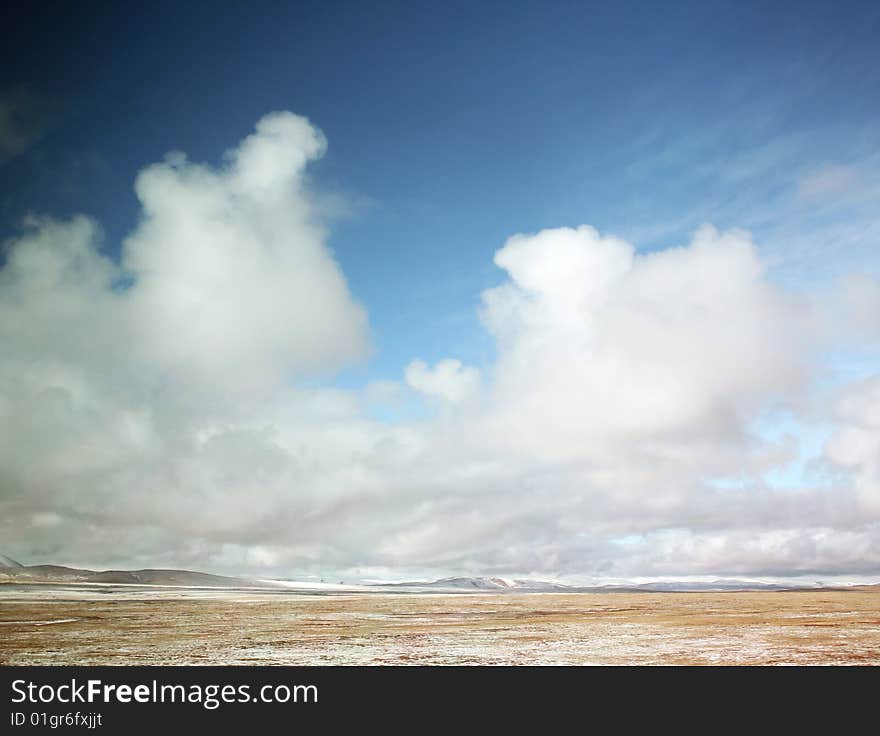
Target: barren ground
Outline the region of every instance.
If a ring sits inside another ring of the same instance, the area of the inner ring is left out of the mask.
[[[549,593],[515,595],[447,594],[296,595],[238,591],[189,591],[28,586],[0,586],[0,665],[46,664],[289,664],[293,665],[458,664],[699,664],[880,664],[880,590],[783,592],[555,594]]]

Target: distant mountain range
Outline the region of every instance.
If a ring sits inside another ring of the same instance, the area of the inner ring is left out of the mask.
[[[450,577],[429,581],[358,584],[329,584],[290,580],[278,580],[223,576],[194,571],[170,569],[113,570],[97,571],[54,565],[26,565],[0,554],[0,583],[49,583],[127,585],[200,588],[257,588],[318,593],[349,592],[371,593],[400,592],[516,593],[558,592],[562,593],[671,592],[754,591],[758,590],[773,591],[833,588],[835,586],[786,584],[724,579],[707,582],[680,581],[591,586],[572,586],[556,582],[528,579],[509,579],[498,577]]]
[[[527,579],[508,579],[496,577],[450,577],[431,581],[408,582],[382,585],[384,587],[415,589],[428,588],[455,591],[508,592],[566,592],[570,593],[587,592],[678,592],[701,591],[769,590],[812,589],[819,586],[813,586],[756,582],[740,580],[719,580],[708,582],[681,581],[591,586],[573,586],[555,582]]]
[[[140,585],[198,587],[253,587],[257,585],[256,581],[183,570],[167,569],[147,569],[131,571],[118,570],[95,571],[55,565],[42,565],[26,566],[19,563],[0,566],[0,581],[27,583],[32,582],[129,584]],[[6,563],[15,562],[4,556],[0,560]]]
[[[410,588],[415,589],[426,588],[459,591],[532,592],[573,591],[572,587],[546,581],[517,579],[512,580],[496,577],[448,577],[432,581],[421,581],[394,583],[381,583],[376,585],[388,588]]]

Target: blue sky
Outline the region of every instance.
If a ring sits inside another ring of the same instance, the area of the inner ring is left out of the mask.
[[[47,110],[45,137],[26,154],[7,163],[0,203],[3,231],[9,237],[26,211],[90,214],[103,225],[111,254],[139,217],[131,181],[138,170],[172,150],[185,150],[192,160],[214,162],[268,110],[287,109],[309,117],[330,140],[328,154],[311,170],[317,189],[344,198],[350,213],[335,222],[330,242],[356,296],[368,306],[377,344],[373,360],[342,380],[394,377],[414,353],[432,362],[449,353],[479,364],[492,358],[475,312],[480,291],[502,280],[490,257],[511,233],[588,223],[648,249],[682,244],[701,222],[750,228],[793,282],[827,276],[828,263],[806,243],[813,228],[832,228],[836,218],[860,217],[871,203],[840,204],[830,213],[803,211],[795,197],[800,180],[829,167],[858,167],[873,155],[867,176],[876,176],[880,110],[876,41],[880,12],[873,3],[494,3],[232,3],[121,9],[110,4],[48,12],[35,5],[10,49],[10,86],[25,84]],[[847,257],[877,271],[868,248]]]
[[[225,464],[225,454],[266,469],[267,519],[314,519],[308,530],[268,532],[258,545],[249,526],[211,517],[195,527],[132,490],[131,511],[152,520],[129,558],[103,549],[80,541],[78,563],[155,564],[157,547],[171,550],[165,562],[233,571],[243,568],[359,570],[363,577],[392,569],[584,574],[613,568],[619,575],[744,573],[788,569],[794,574],[880,572],[880,431],[871,408],[880,369],[880,43],[880,5],[867,2],[248,3],[30,4],[0,55],[0,236],[5,242],[0,282],[10,296],[0,334],[8,346],[10,396],[33,392],[27,453],[99,495],[74,513],[48,491],[54,481],[8,480],[10,509],[36,530],[6,551],[15,556],[52,553],[50,536],[116,526],[94,509],[129,485],[201,493],[231,518],[248,516],[237,504],[250,485]],[[257,179],[272,171],[249,160],[247,140],[308,158],[304,194],[275,209],[243,193],[232,163]],[[288,237],[293,260],[248,261],[200,207],[219,190],[231,232],[259,233],[267,253]],[[65,273],[72,268],[58,317],[33,274]],[[154,333],[187,319],[197,299],[213,318],[167,343]],[[99,427],[85,451],[67,446],[73,426]],[[375,525],[336,541],[368,504]],[[61,390],[76,410],[62,422],[47,390]],[[25,392],[15,381],[34,365],[52,366]],[[464,508],[467,492],[493,521],[488,530]],[[208,346],[227,362],[212,375],[197,346]],[[173,150],[208,168],[176,164],[151,168]],[[132,288],[108,295],[100,284],[109,272]],[[642,540],[616,562],[614,539]],[[713,560],[693,561],[687,549],[716,549]],[[292,326],[276,333],[267,304]],[[207,273],[226,288],[211,297]],[[100,323],[107,342],[83,328]],[[186,533],[191,545],[162,536]],[[329,144],[321,156],[317,129]]]

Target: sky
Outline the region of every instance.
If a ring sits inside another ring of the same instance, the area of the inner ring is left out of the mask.
[[[384,579],[468,574],[584,581],[693,576],[880,580],[880,46],[880,10],[875,3],[276,3],[34,3],[21,11],[0,63],[0,552],[23,561],[109,567],[184,567],[222,573]]]

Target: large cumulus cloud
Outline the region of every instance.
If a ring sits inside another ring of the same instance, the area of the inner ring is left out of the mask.
[[[630,244],[588,228],[560,229],[511,238],[494,259],[510,275],[509,282],[484,294],[484,319],[504,348],[495,374],[501,420],[537,452],[556,459],[589,454],[592,447],[610,442],[700,443],[710,440],[736,440],[757,406],[768,399],[792,397],[804,380],[805,326],[801,306],[769,285],[763,277],[761,261],[746,232],[719,233],[709,225],[699,230],[690,245],[638,256]]]
[[[143,218],[136,232],[125,243],[124,266],[136,275],[136,287],[131,295],[133,328],[143,343],[146,358],[157,361],[163,372],[204,385],[216,385],[224,390],[263,389],[285,379],[307,375],[328,367],[337,367],[365,352],[365,312],[350,297],[343,275],[329,253],[309,199],[303,190],[306,163],[322,155],[326,144],[321,134],[303,118],[285,112],[265,116],[238,148],[227,153],[227,166],[219,172],[187,162],[182,153],[169,156],[165,163],[151,166],[138,176],[135,188],[143,207]]]
[[[180,153],[142,171],[135,181],[143,215],[115,260],[104,255],[99,225],[82,216],[66,222],[33,218],[8,249],[0,284],[0,538],[11,556],[94,565],[183,565],[229,572],[312,573],[370,576],[463,572],[605,577],[704,574],[865,574],[880,571],[876,378],[841,388],[835,401],[817,401],[823,354],[835,340],[832,316],[852,309],[853,299],[794,297],[768,280],[760,252],[746,232],[702,227],[688,244],[648,254],[586,225],[512,236],[495,255],[506,281],[483,294],[481,316],[498,358],[480,370],[450,357],[431,366],[416,358],[393,380],[352,391],[332,388],[331,372],[367,355],[368,322],[330,251],[306,169],[327,146],[316,127],[289,112],[266,115],[218,168],[191,163]],[[798,437],[767,434],[768,416],[817,416],[835,426],[818,463],[827,482],[773,484],[767,474],[797,459]],[[426,403],[427,418],[406,422],[377,421],[376,403],[407,394]],[[862,313],[875,302],[876,285],[861,281],[849,341],[874,341],[876,320]]]

